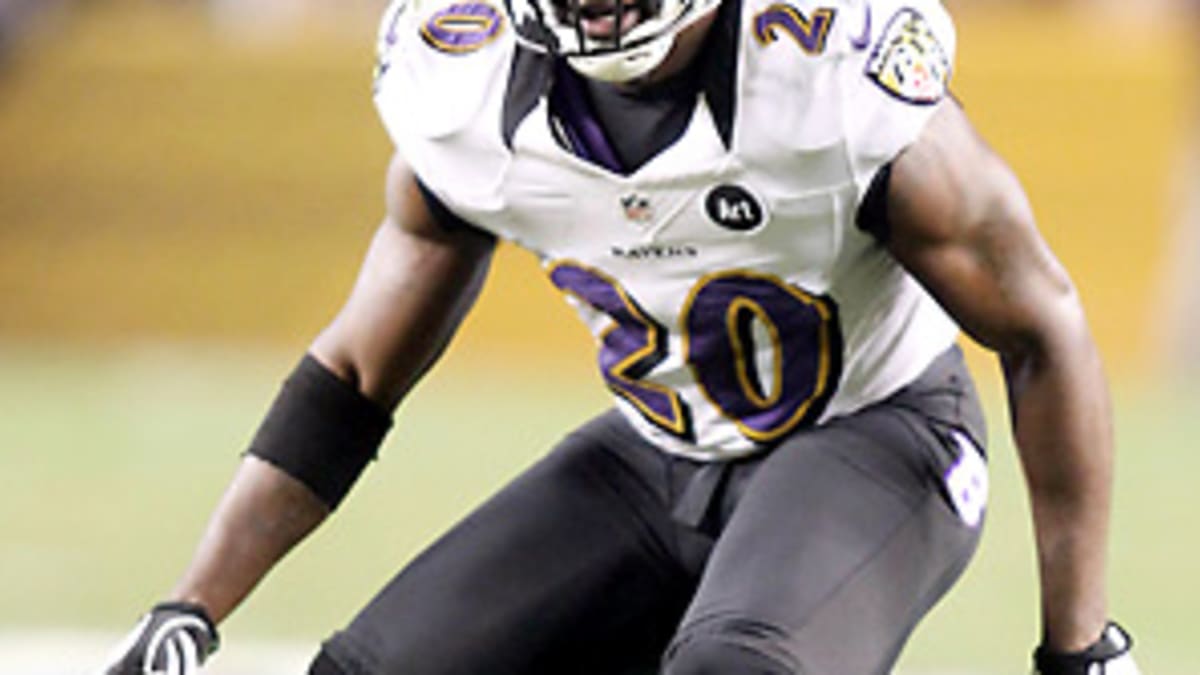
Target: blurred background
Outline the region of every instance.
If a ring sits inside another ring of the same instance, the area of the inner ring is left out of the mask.
[[[382,210],[382,176],[391,148],[370,99],[375,22],[384,0],[0,0],[0,675],[85,673],[144,608],[168,591],[281,378],[340,304]],[[961,31],[955,90],[975,122],[1024,178],[1046,237],[1075,276],[1113,379],[1120,454],[1111,566],[1113,612],[1134,630],[1146,673],[1195,674],[1194,606],[1200,599],[1196,577],[1200,416],[1200,62],[1197,12],[1180,0],[1077,2],[964,0],[950,3]],[[383,455],[333,521],[282,566],[225,628],[226,644],[211,673],[301,673],[311,651],[423,544],[608,400],[593,369],[590,339],[526,254],[505,247],[477,309],[446,358],[404,407]],[[908,675],[1024,673],[1037,633],[1037,600],[1027,511],[993,360],[973,350],[972,363],[992,412],[994,499],[981,553],[961,585],[919,630],[900,670]]]

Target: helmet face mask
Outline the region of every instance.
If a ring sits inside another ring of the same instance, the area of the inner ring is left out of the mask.
[[[585,76],[610,82],[628,82],[646,75],[666,58],[678,32],[719,4],[720,0],[507,0],[519,40],[533,48],[564,57],[573,68]]]
[[[631,39],[625,34],[639,27],[642,22],[659,16],[663,8],[663,0],[550,0],[554,22],[558,25],[572,28],[576,33],[576,41],[581,45],[586,45],[592,53],[596,53],[621,49],[623,44],[628,45]],[[588,24],[599,23],[605,30],[598,31],[589,29]]]

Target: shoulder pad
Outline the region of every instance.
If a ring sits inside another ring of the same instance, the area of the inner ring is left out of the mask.
[[[398,0],[385,15],[380,32],[376,88],[376,102],[385,123],[395,138],[398,124],[407,126],[406,132],[433,138],[453,133],[468,125],[476,117],[496,88],[504,86],[504,66],[509,60],[512,43],[511,24],[499,0]]]
[[[849,17],[848,6],[856,3],[843,0],[745,0],[750,34],[759,47],[765,48],[781,42],[789,49],[773,49],[769,51],[790,59],[820,57],[840,51],[840,42],[836,37],[844,32],[843,25]]]
[[[865,54],[864,75],[887,95],[904,102],[919,105],[934,105],[947,95],[952,71],[956,44],[954,27],[949,15],[938,0],[874,0],[865,6],[868,14],[865,20],[864,38],[869,34],[869,46]],[[866,46],[868,41],[864,40],[861,45]]]
[[[948,98],[956,48],[956,36],[952,19],[939,0],[870,0],[859,3],[863,8],[861,38],[855,42],[841,65],[844,122],[855,176],[863,194],[876,172],[918,138],[939,105]]]
[[[475,223],[480,212],[492,210],[498,198],[496,191],[509,155],[500,135],[502,105],[515,45],[510,25],[499,0],[426,0],[407,5],[401,0],[385,17],[380,39],[381,55],[375,90],[375,104],[399,154],[428,187],[453,212]]]

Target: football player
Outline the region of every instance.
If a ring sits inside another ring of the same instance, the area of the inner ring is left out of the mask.
[[[349,299],[288,378],[257,434],[180,582],[117,649],[107,673],[192,673],[218,645],[216,628],[283,555],[334,510],[378,449],[398,403],[441,352],[478,293],[497,239],[511,240],[540,256],[548,277],[595,333],[600,371],[615,401],[410,563],[321,648],[309,671],[318,675],[406,674],[816,673],[846,675],[889,672],[916,623],[954,584],[977,546],[987,495],[984,424],[975,391],[955,343],[960,328],[1000,354],[1011,396],[1013,425],[1031,495],[1041,584],[1043,638],[1033,660],[1043,675],[1135,673],[1128,634],[1109,620],[1104,581],[1112,454],[1109,403],[1100,362],[1071,281],[1039,237],[1021,186],[947,93],[956,43],[951,19],[937,0],[510,0],[399,0],[383,19],[375,99],[398,149],[388,177],[388,207]]]

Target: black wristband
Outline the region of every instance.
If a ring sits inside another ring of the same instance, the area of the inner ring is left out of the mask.
[[[1044,645],[1038,647],[1033,655],[1036,674],[1044,675],[1090,675],[1090,665],[1110,660],[1129,652],[1132,646],[1132,638],[1119,624],[1110,620],[1096,640],[1086,648],[1077,652],[1059,652],[1048,648]]]
[[[246,453],[269,462],[306,485],[333,510],[337,507],[365,467],[376,455],[379,447],[391,424],[390,415],[354,387],[331,372],[307,353],[286,381]]]
[[[208,634],[204,636],[205,657],[216,651],[220,645],[220,636],[215,624],[204,607],[198,604],[184,601],[163,601],[153,606],[151,610],[152,614],[170,613],[175,614],[182,613],[197,617],[205,624]]]

